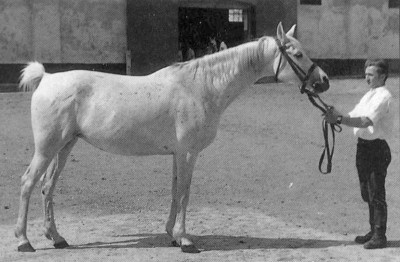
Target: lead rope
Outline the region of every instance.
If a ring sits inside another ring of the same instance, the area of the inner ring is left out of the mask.
[[[332,162],[335,146],[335,132],[341,133],[342,128],[338,123],[333,124],[333,123],[329,124],[324,118],[322,121],[322,128],[324,140],[325,145],[318,164],[319,171],[323,174],[327,174],[331,173],[332,169]],[[323,102],[321,98],[316,94],[309,92],[305,91],[311,103],[325,114],[330,108],[327,104]],[[326,157],[327,162],[327,166],[326,171],[322,171],[322,165]],[[330,148],[329,137],[329,126],[331,131],[332,137],[332,148]],[[314,97],[316,97],[322,105],[320,105],[315,101]]]
[[[322,100],[317,94],[310,91],[305,88],[306,83],[316,66],[314,62],[307,73],[298,65],[292,60],[286,52],[286,47],[282,45],[280,41],[276,38],[274,38],[281,53],[277,69],[275,76],[275,81],[278,82],[278,76],[282,60],[283,55],[295,73],[303,83],[300,89],[301,94],[306,93],[311,103],[325,114],[331,107],[322,101]],[[330,124],[323,118],[322,124],[322,128],[324,139],[324,149],[321,155],[318,166],[319,170],[322,174],[326,174],[331,173],[332,167],[332,162],[335,146],[335,132],[341,132],[342,128],[338,123]],[[322,171],[322,165],[326,157],[327,162],[327,166],[326,171]],[[332,134],[332,148],[330,147],[329,138],[329,126]],[[314,97],[318,99],[321,104],[320,106],[315,100]]]

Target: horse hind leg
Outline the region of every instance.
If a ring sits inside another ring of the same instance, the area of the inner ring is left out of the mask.
[[[43,203],[44,213],[44,233],[46,237],[50,240],[52,240],[55,248],[65,248],[69,246],[65,239],[57,232],[54,216],[53,198],[53,194],[56,184],[61,172],[65,165],[69,154],[78,139],[75,138],[64,146],[60,151],[53,159],[42,178],[42,186],[41,190]]]
[[[29,202],[32,191],[35,185],[41,176],[45,171],[51,161],[52,157],[50,157],[35,151],[34,156],[29,166],[24,174],[21,178],[21,191],[19,203],[19,210],[18,217],[14,233],[16,237],[19,241],[18,247],[18,251],[25,252],[34,252],[35,250],[31,245],[27,237],[27,222]]]

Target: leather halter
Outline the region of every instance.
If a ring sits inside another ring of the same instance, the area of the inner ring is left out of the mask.
[[[307,82],[313,72],[317,66],[315,63],[312,64],[307,73],[297,64],[293,60],[286,51],[287,47],[288,46],[282,45],[281,41],[276,38],[274,38],[281,53],[276,73],[275,74],[275,81],[278,82],[278,77],[283,55],[297,76],[302,82],[300,89],[301,94],[306,93],[310,102],[317,108],[322,111],[323,115],[326,114],[327,111],[332,109],[332,107],[326,104],[316,93],[306,89]],[[324,144],[324,149],[321,155],[318,166],[319,170],[322,174],[326,174],[331,173],[332,167],[332,161],[334,152],[335,144],[335,132],[342,132],[342,127],[338,124],[329,124],[323,118],[322,124],[322,128],[325,145]],[[326,171],[322,171],[322,165],[324,160],[326,156],[327,162],[327,166]],[[332,134],[332,148],[330,148],[329,139],[329,126]],[[321,104],[320,106],[313,98],[317,98]]]
[[[312,63],[311,67],[309,68],[307,73],[297,64],[293,60],[288,54],[286,51],[287,47],[288,46],[282,45],[281,41],[276,38],[275,39],[275,40],[281,53],[277,69],[275,75],[275,81],[278,82],[278,76],[282,61],[282,56],[284,56],[286,60],[289,64],[297,76],[302,82],[302,84],[300,88],[300,92],[302,93],[306,92],[306,88],[307,82],[317,66],[315,63]]]

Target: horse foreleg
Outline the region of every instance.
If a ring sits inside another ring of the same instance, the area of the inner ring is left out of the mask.
[[[173,161],[172,180],[172,186],[171,193],[172,195],[170,212],[167,223],[166,224],[166,230],[168,234],[172,237],[173,237],[173,229],[175,224],[177,207],[177,200],[176,196],[177,192],[177,162],[176,156],[174,153],[173,157]],[[175,240],[172,245],[176,245]]]
[[[16,237],[19,241],[18,247],[18,251],[25,252],[34,252],[35,250],[31,245],[27,237],[27,220],[29,204],[30,197],[33,189],[35,185],[41,176],[45,171],[51,160],[51,157],[46,156],[36,152],[29,166],[24,174],[21,179],[21,191],[19,203],[19,210],[18,217],[14,233]]]
[[[176,157],[177,171],[176,194],[175,198],[176,204],[176,211],[175,224],[173,228],[172,234],[174,239],[178,245],[180,245],[183,252],[192,253],[198,253],[199,251],[188,237],[186,233],[185,224],[187,204],[188,204],[189,198],[191,181],[194,167],[197,158],[197,154],[187,153],[183,154],[177,154]]]
[[[76,142],[76,138],[74,140],[68,143],[53,159],[48,168],[46,173],[43,178],[42,185],[42,195],[44,210],[44,233],[46,237],[50,240],[52,240],[55,248],[64,248],[69,246],[63,237],[58,233],[56,228],[54,216],[53,201],[53,193],[58,179],[61,172],[64,167],[69,154]]]

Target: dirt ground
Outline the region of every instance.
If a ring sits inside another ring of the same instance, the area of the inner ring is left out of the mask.
[[[244,92],[224,113],[216,141],[201,153],[195,169],[187,218],[187,229],[202,252],[198,254],[183,254],[179,248],[172,247],[164,229],[169,209],[172,160],[171,156],[135,157],[117,156],[100,151],[80,140],[74,148],[55,192],[55,207],[56,221],[59,231],[71,245],[69,249],[55,250],[42,233],[42,207],[39,187],[35,189],[31,199],[28,227],[28,237],[37,251],[33,253],[17,253],[17,241],[13,235],[13,227],[17,216],[20,178],[29,164],[33,151],[33,146],[30,122],[30,93],[0,93],[0,261],[231,261],[400,261],[399,124],[397,113],[395,136],[389,141],[392,151],[392,161],[387,179],[388,223],[389,248],[378,250],[366,250],[353,242],[355,236],[368,230],[367,206],[361,199],[355,167],[355,140],[350,129],[345,127],[342,133],[338,134],[332,174],[320,175],[317,166],[323,144],[320,114],[295,87],[281,84],[259,84]],[[321,97],[343,111],[349,111],[367,89],[363,79],[331,80],[331,89]],[[399,77],[389,79],[387,84],[395,97],[396,108],[399,113]]]

